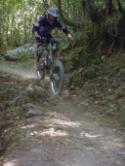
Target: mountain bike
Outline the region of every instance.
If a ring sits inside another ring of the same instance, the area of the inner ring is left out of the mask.
[[[38,63],[38,66],[36,72],[37,77],[39,80],[43,80],[44,79],[46,74],[48,74],[49,78],[50,88],[52,95],[57,96],[60,94],[63,88],[64,82],[64,69],[62,61],[60,60],[60,56],[56,57],[58,56],[54,55],[58,53],[55,51],[57,48],[57,44],[55,43],[53,43],[53,39],[52,38],[49,42],[49,44],[45,38],[43,43],[42,41],[42,46],[39,51],[40,51],[40,55]]]

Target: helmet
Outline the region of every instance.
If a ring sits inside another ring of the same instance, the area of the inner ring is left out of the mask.
[[[53,7],[52,7],[48,9],[47,13],[52,16],[54,17],[58,17],[58,9]]]

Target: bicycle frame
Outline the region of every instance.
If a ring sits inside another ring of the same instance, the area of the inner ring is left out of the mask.
[[[42,50],[41,56],[43,56],[44,51],[47,51],[47,57],[45,57],[45,62],[46,60],[50,60],[51,64],[52,64],[54,59],[58,57],[55,56],[58,54],[57,47],[57,43],[56,42],[52,44],[53,40],[50,40],[49,44],[48,42],[42,43],[43,45],[42,44],[43,50],[43,52]]]

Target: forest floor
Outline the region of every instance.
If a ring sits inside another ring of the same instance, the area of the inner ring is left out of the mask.
[[[92,92],[88,94],[86,90],[88,86],[87,81],[84,88],[73,90],[68,92],[66,88],[66,95],[65,93],[56,98],[51,97],[47,89],[48,88],[47,81],[39,82],[35,79],[33,69],[25,68],[18,64],[8,63],[10,64],[0,63],[1,76],[0,96],[1,107],[5,113],[4,118],[6,123],[11,124],[6,130],[7,148],[0,160],[0,164],[4,166],[125,166],[125,136],[123,131],[119,129],[113,117],[114,109],[112,99],[111,89],[110,88],[108,97],[102,96],[99,93],[93,98]],[[27,104],[35,106],[40,109],[41,113],[37,116],[27,116],[28,108]],[[105,111],[107,115],[104,114]],[[93,92],[93,85],[92,90]]]

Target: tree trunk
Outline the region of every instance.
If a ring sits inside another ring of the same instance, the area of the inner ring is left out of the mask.
[[[106,6],[107,12],[108,14],[112,14],[113,6],[112,0],[106,0]]]
[[[66,18],[63,13],[61,0],[56,0],[56,5],[58,6],[59,12],[61,17],[64,22],[65,23],[70,26],[77,28],[81,27],[83,25],[81,23],[75,22],[72,21]]]

